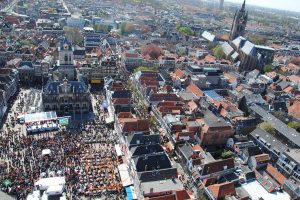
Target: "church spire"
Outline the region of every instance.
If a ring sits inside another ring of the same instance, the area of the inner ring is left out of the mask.
[[[245,11],[245,8],[246,0],[244,0],[241,10],[241,11]]]

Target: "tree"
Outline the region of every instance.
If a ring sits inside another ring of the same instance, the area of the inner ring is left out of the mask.
[[[250,42],[251,40],[254,44],[259,45],[265,45],[267,41],[267,38],[257,35],[252,35],[254,36],[250,36]]]
[[[64,32],[66,33],[68,40],[69,38],[72,42],[73,43],[78,45],[82,43],[83,41],[83,36],[79,28],[75,27],[73,27],[65,26],[64,28]]]
[[[152,58],[150,59],[158,59],[158,58],[162,53],[162,52],[161,48],[156,45],[152,43],[147,45],[143,47],[142,48],[142,55],[146,56],[147,55],[148,55]]]
[[[259,124],[259,127],[267,132],[271,134],[275,134],[276,132],[276,131],[272,124],[268,122],[261,122],[263,123]]]
[[[193,30],[189,27],[181,27],[177,30],[180,30],[178,31],[184,34],[189,36],[193,36],[194,34]]]
[[[226,149],[222,152],[221,157],[223,159],[225,159],[230,158],[234,156],[234,153],[230,150],[226,150]]]
[[[213,53],[216,58],[220,59],[225,58],[225,54],[223,50],[223,47],[220,45],[218,45],[213,49]]]
[[[141,66],[139,67],[135,69],[134,68],[134,73],[141,71],[158,71],[158,67],[149,67]]]
[[[93,26],[94,30],[97,32],[102,32],[107,33],[111,30],[108,29],[110,29],[108,25],[101,25],[97,24]]]
[[[283,111],[275,111],[273,114],[274,116],[283,122],[286,123],[287,116],[286,115]]]
[[[129,22],[122,22],[120,26],[121,35],[122,34],[127,34],[132,33],[135,29],[135,27],[133,23]]]
[[[289,121],[288,126],[298,131],[299,133],[300,131],[300,124],[298,122],[294,121],[291,122],[290,123]]]
[[[272,65],[265,65],[263,69],[263,72],[266,73],[274,71],[274,69]]]

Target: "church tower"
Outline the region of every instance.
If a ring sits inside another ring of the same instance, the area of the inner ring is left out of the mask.
[[[239,36],[243,36],[245,31],[246,26],[248,18],[248,12],[246,12],[245,7],[246,0],[244,0],[244,2],[241,9],[236,11],[233,22],[230,34],[230,40],[234,40],[235,39]]]
[[[57,80],[63,80],[66,78],[70,81],[71,79],[71,81],[75,80],[75,73],[74,58],[74,54],[73,56],[74,49],[71,42],[66,38],[63,38],[58,48],[59,58],[57,62],[57,69],[55,72],[56,75],[54,79]]]

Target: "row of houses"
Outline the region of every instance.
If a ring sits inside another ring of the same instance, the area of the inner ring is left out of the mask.
[[[119,82],[115,82],[108,86],[107,87],[107,110],[113,109],[109,113],[114,115],[114,127],[120,136],[120,144],[122,152],[124,152],[123,159],[125,162],[119,166],[119,169],[123,186],[125,187],[127,192],[132,192],[135,199],[164,199],[168,198],[183,199],[195,199],[192,195],[186,191],[181,181],[178,176],[178,171],[169,157],[161,143],[160,135],[152,130],[150,120],[140,116],[135,108],[136,108],[131,90],[127,88],[126,84]]]

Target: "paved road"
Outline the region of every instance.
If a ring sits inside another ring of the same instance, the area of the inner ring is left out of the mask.
[[[14,198],[1,191],[0,192],[0,199],[3,200],[14,200]]]

